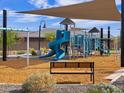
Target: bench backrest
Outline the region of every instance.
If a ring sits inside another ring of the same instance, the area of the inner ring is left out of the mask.
[[[51,62],[50,65],[51,68],[94,68],[94,62]]]

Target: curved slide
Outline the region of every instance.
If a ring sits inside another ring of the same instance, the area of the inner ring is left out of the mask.
[[[50,57],[56,54],[56,58],[55,56],[54,60],[58,60],[62,59],[65,55],[65,54],[64,50],[61,49],[61,45],[68,42],[69,41],[63,40],[59,39],[61,40],[57,40],[49,43],[48,45],[51,50],[48,54],[44,56],[40,56],[40,58]]]
[[[56,60],[54,61],[62,59],[65,55],[65,51],[61,49],[61,46],[65,43],[69,43],[69,39],[65,37],[70,37],[65,35],[67,34],[64,34],[65,36],[62,35],[62,38],[60,34],[59,36],[58,39],[57,37],[55,41],[48,43],[48,45],[51,50],[48,54],[44,56],[40,56],[40,58],[43,58],[50,57],[54,55],[56,55],[54,59],[52,60]],[[61,31],[59,31],[59,33],[63,32]],[[67,33],[67,32],[68,31],[64,32]]]

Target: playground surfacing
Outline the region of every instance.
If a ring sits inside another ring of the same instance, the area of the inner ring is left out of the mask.
[[[24,81],[31,73],[40,72],[49,72],[49,62],[45,62],[42,60],[30,60],[30,66],[27,67],[26,64],[26,59],[16,59],[14,60],[9,60],[5,62],[0,61],[0,83],[20,83],[24,82]],[[78,58],[68,61],[75,61],[88,62],[90,61],[95,62],[95,83],[98,83],[103,82],[108,83],[109,81],[105,79],[105,77],[111,74],[115,71],[121,69],[120,66],[119,57],[118,57],[115,55],[111,55],[109,56],[94,56],[86,58]],[[63,74],[59,75],[52,75],[56,78],[57,82],[62,83],[68,83],[81,82],[82,84],[93,83],[91,82],[90,81],[90,76],[88,75],[66,75]]]

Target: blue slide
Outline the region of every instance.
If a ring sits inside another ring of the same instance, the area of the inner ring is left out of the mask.
[[[48,45],[51,50],[48,54],[44,56],[40,56],[40,58],[44,58],[53,56],[54,54],[55,56],[54,60],[58,60],[62,59],[65,55],[65,52],[62,48],[61,50],[62,45],[69,43],[70,39],[70,32],[65,30],[58,30],[56,36],[56,40],[52,42],[51,41]]]

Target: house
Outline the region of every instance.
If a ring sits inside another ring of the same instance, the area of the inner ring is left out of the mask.
[[[27,48],[27,32],[21,31],[15,31],[17,35],[17,36],[19,39],[19,41],[14,44],[9,48],[7,49],[12,50],[26,50]],[[39,31],[31,31],[29,35],[30,44],[30,48],[34,48],[34,49],[38,50],[39,44]],[[44,28],[46,29],[42,29],[40,37],[41,37],[40,40],[40,46],[46,48],[48,48],[48,42],[50,42],[46,39],[45,34],[49,32],[56,32],[57,30],[58,29]],[[75,29],[72,29],[71,34],[72,32],[71,36],[72,35],[74,34],[72,33],[78,34],[82,33],[81,30],[77,29],[79,30]],[[115,45],[114,46],[114,42],[113,39],[111,39],[111,49],[113,49]],[[104,35],[105,38],[107,38],[107,35]],[[112,35],[111,38],[115,38],[113,36]],[[2,44],[0,47],[1,48],[0,51],[2,48]]]
[[[12,46],[14,46],[13,49],[20,50],[26,50],[27,48],[27,32],[17,32],[17,37],[20,38],[19,42],[18,42],[14,45]],[[29,44],[30,48],[34,48],[34,49],[38,50],[39,40],[39,31],[31,31],[29,34]],[[43,47],[48,48],[48,43],[49,41],[45,38],[45,34],[49,32],[56,32],[57,29],[43,29],[41,32],[40,38],[41,36],[40,41],[40,46]]]
[[[19,30],[15,31],[14,31],[19,39],[16,43],[11,45],[12,46],[7,49],[9,50],[26,50],[27,48],[27,32],[23,31],[19,31],[21,30],[17,31]],[[29,33],[30,47],[31,48],[33,48],[37,50],[38,49],[39,37],[39,31],[32,31]],[[48,46],[48,42],[50,41],[47,41],[45,37],[45,33],[52,32],[56,32],[57,29],[52,29],[48,28],[50,29],[46,28],[41,30],[41,33],[40,38],[41,36],[40,40],[41,42],[40,43],[41,47],[46,47],[47,49]],[[0,41],[0,50],[2,50],[2,41]],[[1,31],[3,30],[0,30],[0,36],[2,36],[2,32]],[[10,43],[11,43],[11,40],[10,41],[9,39]],[[11,37],[10,35],[10,40],[11,38]]]

